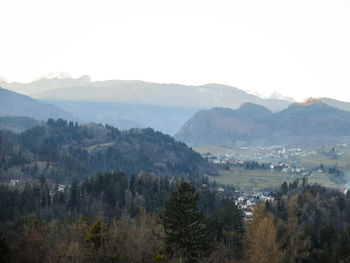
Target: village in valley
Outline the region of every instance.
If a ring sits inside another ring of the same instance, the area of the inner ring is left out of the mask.
[[[271,193],[248,193],[236,191],[232,197],[234,201],[235,199],[235,204],[240,208],[243,214],[244,219],[249,220],[251,220],[253,215],[254,210],[258,202],[265,202],[263,203],[270,202],[274,202],[274,197],[269,194]]]
[[[221,148],[219,152],[217,146],[211,153],[209,148],[205,151],[201,151],[202,156],[208,159],[208,161],[219,166],[222,170],[221,176],[217,178],[210,177],[210,180],[218,183],[217,192],[225,195],[225,185],[231,185],[230,177],[235,178],[239,170],[239,177],[250,177],[249,182],[259,184],[259,181],[253,176],[262,175],[264,179],[278,175],[279,182],[274,188],[278,188],[282,183],[286,182],[290,185],[298,183],[300,184],[308,182],[308,184],[319,183],[336,188],[345,193],[347,192],[349,186],[346,181],[349,178],[344,178],[349,170],[349,165],[342,161],[349,155],[350,147],[346,144],[340,144],[333,146],[312,147],[308,146],[290,147],[278,145],[266,147],[255,147]],[[247,187],[247,185],[239,185],[239,180],[232,179],[232,184],[236,189],[234,192],[230,192],[229,195],[241,209],[246,220],[250,220],[257,202],[275,202],[272,193],[273,188],[267,189],[256,187]]]

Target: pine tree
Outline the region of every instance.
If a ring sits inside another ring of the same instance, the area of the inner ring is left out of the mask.
[[[191,184],[187,183],[182,183],[177,190],[172,194],[170,198],[166,203],[165,207],[160,216],[162,226],[163,225],[166,236],[167,251],[170,256],[178,256],[180,259],[180,263],[183,258],[188,262],[194,262],[210,253],[210,243],[212,239],[210,232],[207,226],[203,211],[204,210],[198,210],[197,204],[199,200],[199,195]]]

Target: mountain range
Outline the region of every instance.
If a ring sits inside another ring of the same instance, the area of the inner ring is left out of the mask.
[[[293,98],[289,98],[275,92],[268,98],[263,98],[258,96],[230,86],[219,84],[208,84],[197,86],[174,84],[164,84],[133,80],[119,80],[91,81],[90,77],[85,75],[75,79],[66,74],[56,76],[51,74],[54,77],[44,77],[28,83],[8,82],[0,79],[0,86],[10,90],[1,89],[0,108],[0,116],[25,116],[41,120],[61,118],[71,120],[76,120],[81,123],[94,122],[111,125],[123,130],[136,127],[141,128],[150,127],[170,135],[175,135],[182,127],[196,112],[213,108],[222,108],[237,109],[244,103],[251,103],[263,106],[272,112],[279,112],[286,109],[294,102]],[[320,102],[342,110],[350,111],[350,103],[335,100],[328,98],[320,98]],[[22,94],[12,92],[18,92]]]
[[[165,84],[148,82],[137,80],[119,80],[91,81],[90,77],[86,75],[76,79],[70,78],[44,78],[28,83],[24,83],[0,81],[0,86],[32,97],[36,99],[67,101],[104,102],[111,102],[135,104],[150,105],[157,105],[177,107],[188,107],[200,109],[206,109],[214,107],[222,107],[237,108],[244,102],[251,102],[257,104],[263,105],[273,111],[277,111],[285,108],[291,103],[290,99],[275,97],[264,99],[231,86],[219,84],[207,84],[198,86],[175,84]]]
[[[192,145],[204,145],[209,144],[233,146],[242,145],[271,145],[276,144],[289,145],[306,144],[310,145],[319,144],[328,144],[339,143],[345,138],[350,136],[350,112],[337,109],[324,103],[320,99],[316,100],[309,100],[304,103],[294,103],[284,110],[274,113],[262,106],[250,103],[243,104],[239,109],[235,110],[227,108],[215,108],[208,110],[202,110],[195,114],[182,128],[176,135],[176,139],[183,141]]]
[[[199,110],[218,106],[223,107],[238,108],[242,103],[247,101],[264,105],[273,111],[285,108],[292,102],[287,99],[278,99],[276,95],[274,98],[264,99],[233,87],[219,84],[208,84],[200,86],[190,86],[175,84],[160,84],[135,80],[130,81],[118,80],[97,81],[93,82],[87,75],[76,79],[65,77],[42,78],[29,83],[24,83],[0,81],[0,86],[7,89],[27,95],[43,103],[54,105],[70,114],[70,116],[61,116],[65,119],[74,119],[82,123],[93,122],[112,125],[124,130],[136,127],[142,128],[151,127],[162,132],[172,135],[179,131],[183,124]],[[23,116],[32,117],[40,120],[44,118],[22,110],[21,114],[13,113],[17,116]],[[21,110],[21,104],[16,105]],[[6,109],[6,104],[1,106]],[[49,113],[51,117],[57,117]]]

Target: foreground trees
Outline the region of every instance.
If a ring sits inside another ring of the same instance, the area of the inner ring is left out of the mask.
[[[305,184],[288,189],[287,194],[275,193],[275,201],[271,203],[258,202],[251,221],[244,221],[240,210],[230,198],[188,183],[168,182],[169,178],[159,179],[150,174],[136,175],[128,186],[126,175],[119,173],[106,173],[66,189],[47,196],[46,183],[43,179],[33,184],[29,183],[22,189],[0,186],[0,262],[50,262],[54,263],[77,262],[136,262],[140,263],[153,262],[161,263],[184,262],[218,262],[222,263],[243,262],[289,263],[298,262],[350,262],[350,194],[345,195],[338,191],[324,188],[316,185],[310,186]],[[161,200],[168,200],[163,206]],[[159,212],[158,206],[165,207]],[[208,202],[208,209],[203,209]]]
[[[194,187],[188,183],[183,182],[179,187],[171,196],[169,200],[166,203],[165,208],[160,215],[160,219],[165,231],[166,249],[167,254],[171,257],[178,257],[182,261],[183,258],[187,262],[195,262],[210,253],[210,244],[212,240],[211,234],[206,223],[203,209],[198,211],[198,202],[200,198],[198,193],[196,193]]]
[[[276,219],[271,212],[267,212],[264,203],[259,203],[254,213],[253,221],[248,225],[248,231],[245,240],[246,255],[245,256],[247,262],[254,263],[275,263],[280,262],[283,257],[283,253],[281,248],[277,240],[277,236]]]

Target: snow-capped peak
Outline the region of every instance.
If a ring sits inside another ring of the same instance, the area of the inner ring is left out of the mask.
[[[71,78],[70,74],[65,72],[59,72],[53,73],[55,72],[50,72],[46,74],[45,74],[34,79],[33,81],[36,81],[40,79],[51,79],[55,78],[62,79]]]

